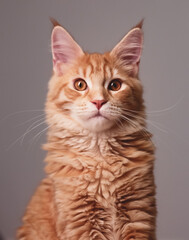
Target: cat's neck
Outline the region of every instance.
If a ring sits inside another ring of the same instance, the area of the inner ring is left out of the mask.
[[[136,127],[129,126],[131,127],[113,128],[107,131],[101,132],[92,132],[88,130],[84,129],[79,130],[69,129],[59,129],[55,127],[49,129],[48,136],[48,142],[45,146],[45,149],[51,152],[63,151],[76,153],[80,155],[81,154],[92,157],[105,158],[112,153],[112,148],[116,147],[120,147],[120,140],[132,138],[134,139],[137,132],[137,138],[142,139],[148,135],[147,132],[143,126],[139,125],[140,126]]]
[[[49,175],[53,176],[60,173],[63,169],[67,169],[66,171],[72,168],[79,176],[85,169],[97,171],[94,169],[101,168],[111,168],[111,170],[113,166],[118,173],[119,176],[122,167],[127,168],[136,162],[141,163],[140,155],[141,151],[148,155],[153,155],[154,149],[153,143],[151,141],[151,136],[146,130],[145,133],[141,127],[142,130],[130,129],[130,133],[127,131],[122,131],[118,130],[105,133],[90,133],[86,131],[78,132],[80,131],[72,131],[64,130],[60,133],[55,131],[55,129],[51,129],[48,134],[48,143],[44,147],[48,152],[46,159],[47,164],[46,171]],[[149,161],[149,157],[145,157],[145,161]],[[143,160],[141,164],[144,164]]]

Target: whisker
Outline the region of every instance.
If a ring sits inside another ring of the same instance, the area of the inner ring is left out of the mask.
[[[25,136],[33,130],[37,128],[39,126],[47,122],[46,121],[46,120],[42,121],[43,119],[40,119],[38,120],[34,123],[28,128],[27,127],[26,131],[22,136],[21,140],[21,144],[23,144],[23,143]],[[39,121],[40,123],[33,127],[32,126],[36,123],[38,123]],[[41,120],[42,122],[40,122]]]
[[[164,129],[157,125],[160,125],[156,122],[151,120],[146,120],[146,122],[150,124],[157,129],[164,133],[168,133],[168,131]]]
[[[46,127],[41,131],[34,136],[31,141],[31,146],[34,142],[34,141],[39,139],[44,132],[45,134],[45,131],[49,129],[53,124],[50,125]]]
[[[149,139],[152,144],[153,144],[153,143],[149,135],[149,133],[146,128],[142,126],[140,127],[135,124],[135,122],[128,118],[127,117],[127,121],[129,121],[132,126],[138,130],[136,131],[142,132],[140,133],[144,136],[142,137]],[[123,115],[122,117],[124,117]]]
[[[143,120],[152,125],[152,126],[165,133],[168,133],[167,130],[163,129],[159,127],[157,122],[147,119],[143,118],[145,117],[137,116],[132,114],[127,112],[128,111],[124,111],[126,115],[127,115],[136,119]]]
[[[166,112],[172,110],[177,107],[178,103],[179,105],[180,103],[184,98],[184,95],[182,96],[178,99],[176,103],[169,107],[165,108],[161,110],[156,110],[149,112],[152,113],[159,113]]]
[[[118,118],[119,119],[114,119],[115,124],[121,129],[125,127],[124,126],[120,119]],[[121,125],[121,126],[120,127],[120,125]]]
[[[40,109],[36,109],[34,110],[23,110],[12,113],[11,113],[7,115],[1,119],[0,118],[0,122],[2,122],[11,117],[18,114],[23,113],[31,112],[35,112],[42,111],[40,112],[45,111]]]
[[[137,127],[137,124],[133,121],[125,116],[121,115],[123,116],[120,117],[124,119],[132,125],[130,126],[132,126],[142,133],[142,134],[144,137],[148,137],[149,139],[148,132],[149,131],[145,130],[147,129],[141,126],[141,127],[140,129],[138,125]]]
[[[184,96],[181,96],[176,103],[170,106],[163,109],[150,111],[145,111],[145,113],[143,114],[150,115],[155,115],[167,112],[172,110],[176,108],[174,107],[177,107],[178,103],[179,105],[182,100],[183,100]],[[130,112],[137,113],[143,113],[143,111],[140,111],[128,109],[121,107],[122,109]]]
[[[45,123],[46,121],[47,120],[43,121],[30,129],[31,130],[27,129],[25,133],[19,137],[12,143],[10,145],[6,150],[8,150],[13,146],[20,140],[22,140],[21,143],[22,145],[25,136],[33,130],[37,128],[39,126]]]
[[[29,133],[31,129],[32,132],[33,128],[36,129],[32,126],[36,126],[35,125],[36,124],[39,122],[42,122],[40,121],[44,120],[43,122],[45,122],[45,121],[44,118],[45,117],[41,118],[32,123],[26,130],[24,135],[23,136],[22,140],[21,141],[21,145],[23,142],[24,138],[27,134],[28,133]],[[36,127],[37,126],[38,126],[37,124]]]
[[[17,125],[17,126],[21,126],[36,119],[40,117],[45,115],[47,113],[43,113],[43,114],[36,116],[22,123]]]
[[[140,131],[142,135],[146,138],[146,137],[152,142],[149,136],[149,134],[146,128],[145,127],[140,125],[140,127],[132,120],[124,115],[117,109],[117,111],[114,111],[115,115],[119,114],[119,118],[120,117],[125,120],[133,127],[137,129],[137,131]]]

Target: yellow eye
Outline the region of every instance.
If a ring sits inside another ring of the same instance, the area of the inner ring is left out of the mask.
[[[109,90],[114,91],[118,91],[121,87],[122,83],[120,79],[114,79],[109,83],[108,88]]]
[[[87,82],[86,84],[85,80],[81,79],[76,79],[74,83],[74,85],[75,89],[79,91],[83,91],[87,89]]]

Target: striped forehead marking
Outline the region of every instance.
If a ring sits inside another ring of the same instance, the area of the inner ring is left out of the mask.
[[[105,67],[105,75],[106,79],[111,79],[112,77],[112,72],[109,66],[107,64]]]
[[[92,80],[94,77],[94,79],[99,78],[97,79],[105,81],[108,80],[108,81],[110,80],[118,74],[118,70],[115,68],[112,69],[112,67],[107,60],[99,55],[93,55],[89,57],[88,60],[84,66],[80,66],[78,70],[78,72],[79,76],[87,80],[88,81]]]
[[[78,71],[79,76],[84,77],[84,71],[82,70],[84,70],[81,66],[80,68],[79,66]]]
[[[87,78],[89,78],[92,72],[92,66],[91,65],[92,64],[88,65],[86,69],[85,76]]]
[[[114,68],[113,70],[113,74],[114,78],[118,73],[118,70]]]

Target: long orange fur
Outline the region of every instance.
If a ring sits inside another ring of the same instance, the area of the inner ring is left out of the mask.
[[[59,73],[55,71],[49,83],[49,89],[46,104],[47,121],[49,125],[48,140],[44,147],[48,152],[46,159],[47,164],[45,169],[47,176],[41,183],[31,200],[23,218],[23,224],[17,232],[17,239],[22,240],[121,240],[156,240],[155,232],[156,216],[155,190],[153,170],[154,166],[154,146],[151,140],[151,134],[147,132],[145,120],[145,109],[142,96],[143,92],[136,68],[140,64],[123,66],[120,59],[116,57],[117,49],[104,54],[91,54],[85,53],[76,59],[74,63],[61,70],[62,65],[58,65]],[[90,102],[100,96],[108,102],[113,102],[114,108],[123,108],[122,118],[103,131],[90,130],[75,119],[70,113],[70,104],[82,104],[85,109],[84,100]],[[70,79],[78,78],[89,79],[93,87],[84,93],[77,91],[70,87]],[[104,88],[104,81],[117,78],[122,79],[127,88],[111,94]],[[141,31],[142,23],[133,28]]]

